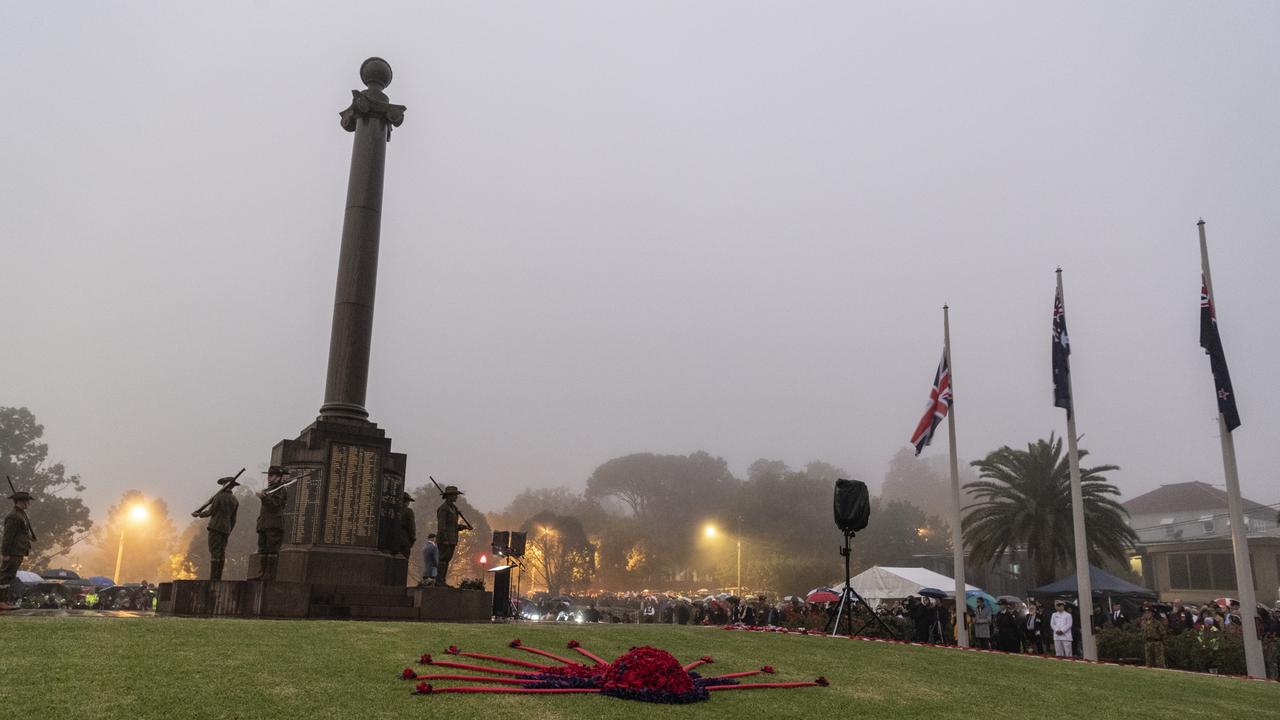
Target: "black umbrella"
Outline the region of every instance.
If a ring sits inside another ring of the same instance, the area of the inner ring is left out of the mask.
[[[943,591],[935,588],[925,588],[921,588],[918,594],[925,597],[940,599],[944,599],[949,596]]]

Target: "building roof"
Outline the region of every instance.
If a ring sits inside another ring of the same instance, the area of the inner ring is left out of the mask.
[[[1208,510],[1227,510],[1227,493],[1204,482],[1193,481],[1184,483],[1168,484],[1123,503],[1123,507],[1132,515],[1189,512]],[[1243,512],[1247,513],[1262,512],[1272,512],[1268,507],[1242,497]]]

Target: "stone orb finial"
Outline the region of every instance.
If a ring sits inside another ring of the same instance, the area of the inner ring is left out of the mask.
[[[383,89],[390,85],[393,76],[391,67],[386,61],[378,57],[371,57],[364,61],[360,67],[360,78],[367,86],[377,89]]]

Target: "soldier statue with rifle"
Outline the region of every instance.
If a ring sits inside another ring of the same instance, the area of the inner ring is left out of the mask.
[[[254,579],[267,580],[274,578],[277,560],[284,536],[283,513],[288,495],[283,491],[287,484],[288,472],[284,467],[272,465],[267,472],[267,488],[256,493],[260,501],[260,511],[257,519],[256,528],[258,539],[259,571]]]
[[[238,508],[238,501],[233,494],[233,488],[238,485],[237,479],[244,471],[243,467],[236,475],[221,478],[217,481],[222,487],[209,501],[192,513],[192,517],[206,517],[210,519],[207,527],[210,558],[210,580],[221,580],[225,561],[225,553],[229,537],[235,525]]]
[[[18,606],[12,602],[13,586],[23,561],[30,553],[32,543],[37,539],[26,512],[32,500],[32,496],[26,491],[16,491],[11,480],[8,480],[12,493],[8,498],[14,502],[13,510],[3,519],[3,536],[0,542],[0,610],[11,610]]]
[[[409,504],[415,501],[412,495],[408,493],[402,493],[402,507],[396,531],[396,553],[407,558],[411,557],[416,540],[416,521],[414,513]]]
[[[462,514],[456,505],[456,501],[462,493],[457,487],[452,485],[442,488],[434,479],[428,476],[440,492],[444,501],[437,510],[437,533],[436,542],[439,552],[437,579],[436,585],[447,587],[449,565],[459,540],[459,532],[473,530],[472,526]]]

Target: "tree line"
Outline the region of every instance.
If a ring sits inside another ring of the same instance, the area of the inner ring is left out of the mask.
[[[848,472],[822,460],[794,468],[779,460],[762,458],[749,465],[744,478],[733,475],[724,459],[700,450],[686,455],[635,453],[607,460],[592,471],[581,491],[566,487],[525,489],[501,510],[485,513],[460,498],[459,506],[477,530],[463,535],[451,571],[451,585],[467,577],[481,577],[495,562],[489,544],[492,530],[521,530],[528,535],[524,588],[563,594],[592,588],[619,591],[740,587],[792,595],[837,579],[844,572],[838,550],[843,540],[831,513],[834,481]],[[36,570],[60,566],[72,550],[91,574],[111,574],[121,533],[127,538],[122,577],[155,581],[203,576],[208,564],[202,521],[175,524],[163,500],[128,490],[96,526],[80,497],[84,482],[50,459],[42,428],[28,409],[0,407],[0,470],[34,495],[40,535],[26,568]],[[963,534],[971,565],[988,563],[1024,552],[1035,584],[1048,583],[1073,567],[1068,475],[1061,439],[1051,436],[1020,449],[1001,447],[964,469]],[[920,459],[906,448],[894,456],[872,502],[871,524],[853,542],[853,572],[875,565],[919,565],[919,555],[942,556],[950,551],[950,480],[940,460]],[[1113,464],[1082,468],[1092,561],[1122,561],[1136,539],[1107,474],[1119,470]],[[226,577],[234,580],[249,575],[248,556],[256,550],[257,495],[243,487],[237,489],[240,520],[228,543]],[[434,527],[439,495],[431,485],[412,488],[419,547]],[[146,523],[130,523],[127,510],[141,502],[149,509]],[[421,576],[421,557],[410,557],[410,582]]]

